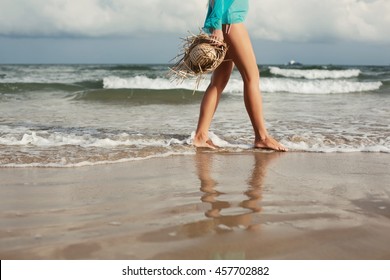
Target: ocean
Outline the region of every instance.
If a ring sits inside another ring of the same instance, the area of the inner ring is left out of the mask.
[[[181,83],[171,81],[167,74],[170,65],[0,65],[0,167],[72,167],[129,161],[174,155],[194,154],[196,150],[191,146],[192,136],[196,128],[201,98],[210,78],[206,76],[195,93],[195,80],[187,80]],[[351,152],[390,153],[390,66],[353,66],[313,65],[307,66],[259,65],[266,123],[269,133],[292,151],[322,153]],[[243,103],[243,86],[239,73],[235,70],[224,93],[210,130],[210,136],[217,145],[221,147],[220,151],[233,153],[251,150],[254,137],[252,128]]]

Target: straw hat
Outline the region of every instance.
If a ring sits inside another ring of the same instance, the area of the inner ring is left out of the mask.
[[[183,52],[179,54],[176,58],[180,57],[179,61],[174,66],[170,68],[170,73],[173,79],[176,80],[182,81],[187,78],[193,77],[197,77],[197,85],[198,85],[203,74],[209,73],[215,70],[223,61],[227,50],[227,46],[225,42],[219,42],[212,39],[206,34],[202,33],[198,35],[193,35],[183,39]]]

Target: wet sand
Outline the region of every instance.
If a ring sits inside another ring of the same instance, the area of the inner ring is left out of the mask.
[[[268,153],[253,151],[242,153],[230,153],[201,151],[194,155],[159,158],[133,162],[77,168],[42,168],[0,169],[0,259],[354,259],[390,259],[390,155],[366,153],[325,154],[305,153]]]

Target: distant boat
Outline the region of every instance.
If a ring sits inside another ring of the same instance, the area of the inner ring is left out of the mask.
[[[302,63],[294,61],[295,60],[292,60],[290,61],[286,64],[291,66],[292,65],[297,66],[302,65]]]

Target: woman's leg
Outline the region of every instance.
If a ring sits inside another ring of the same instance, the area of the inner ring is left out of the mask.
[[[213,117],[218,105],[222,92],[229,80],[232,71],[234,66],[233,62],[229,59],[227,54],[225,61],[221,63],[219,67],[215,70],[212,76],[211,81],[204,95],[201,103],[198,124],[195,136],[193,141],[193,145],[197,147],[201,147],[214,148],[216,147],[208,137],[208,133],[211,123]]]
[[[244,24],[240,23],[241,24],[233,24],[229,33],[224,35],[226,41],[229,47],[229,55],[240,72],[244,83],[244,99],[246,108],[254,130],[255,136],[254,146],[257,148],[263,148],[281,151],[287,151],[287,149],[268,135],[263,116],[262,99],[259,86],[260,78],[255,56],[249,36],[249,35]]]

